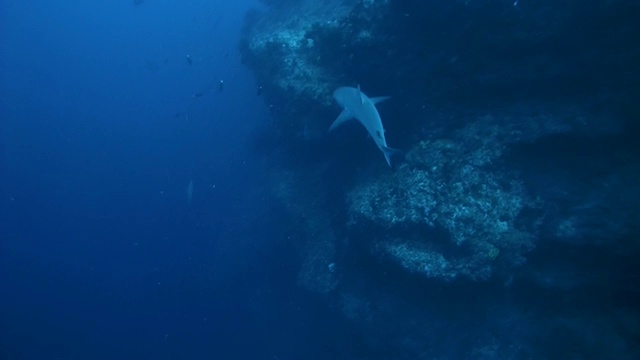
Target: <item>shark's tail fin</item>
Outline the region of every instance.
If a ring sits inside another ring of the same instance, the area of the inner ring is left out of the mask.
[[[391,161],[391,157],[395,155],[400,153],[400,150],[394,149],[387,146],[383,146],[379,148],[382,150],[382,151],[389,166],[392,167]]]

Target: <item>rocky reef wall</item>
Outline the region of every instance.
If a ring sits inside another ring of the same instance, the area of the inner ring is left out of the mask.
[[[529,1],[299,0],[295,1],[265,1],[267,8],[248,15],[241,51],[245,62],[252,68],[273,117],[270,147],[263,150],[273,176],[273,188],[302,230],[294,241],[301,254],[300,285],[323,296],[346,316],[363,325],[374,349],[404,354],[395,358],[440,358],[450,344],[434,341],[462,313],[472,322],[460,336],[465,339],[457,358],[499,359],[550,356],[521,339],[534,337],[534,330],[517,325],[529,321],[578,333],[575,323],[589,323],[588,319],[577,319],[569,325],[527,318],[531,315],[505,298],[507,293],[523,302],[557,290],[572,300],[632,267],[627,261],[640,251],[640,164],[634,154],[640,153],[639,129],[640,59],[640,4],[636,1]],[[389,95],[391,100],[378,105],[390,146],[404,150],[390,170],[372,143],[356,125],[328,134],[327,129],[340,112],[331,95],[338,86],[358,86],[370,96]],[[591,330],[618,328],[614,337],[624,338],[638,329],[610,318],[585,325]],[[571,256],[589,258],[594,252],[602,254],[595,264],[628,264],[590,269]],[[465,296],[480,296],[489,310],[464,303]],[[624,358],[638,346],[615,350]],[[640,296],[637,285],[628,284],[634,296]],[[504,337],[485,334],[492,327]],[[430,298],[425,292],[441,292]]]

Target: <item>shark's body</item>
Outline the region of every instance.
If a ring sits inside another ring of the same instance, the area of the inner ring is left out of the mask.
[[[390,156],[397,151],[388,147],[386,142],[384,130],[380,116],[374,104],[390,98],[388,97],[382,97],[370,98],[360,91],[360,88],[346,87],[341,87],[334,91],[333,95],[336,100],[343,110],[331,126],[329,131],[334,129],[346,121],[355,118],[364,126],[379,148],[383,153],[388,164],[391,167]]]

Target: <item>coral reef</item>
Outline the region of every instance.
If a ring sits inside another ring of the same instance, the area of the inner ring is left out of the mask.
[[[391,358],[463,358],[486,359],[575,357],[568,348],[551,355],[519,341],[536,333],[520,325],[531,320],[527,312],[505,301],[506,293],[526,303],[559,290],[570,300],[581,299],[585,293],[614,291],[602,279],[615,277],[630,265],[608,266],[604,264],[622,264],[640,254],[640,167],[633,154],[640,153],[637,96],[640,85],[640,48],[631,40],[640,37],[639,4],[631,0],[581,1],[526,1],[299,0],[293,1],[266,1],[269,9],[249,15],[241,50],[244,60],[254,71],[273,116],[273,148],[266,152],[274,189],[300,230],[291,240],[301,255],[300,285],[322,296],[365,330],[371,346]],[[380,109],[389,143],[407,151],[394,169],[388,169],[362,134],[348,128],[330,136],[325,133],[339,112],[330,96],[335,87],[360,85],[368,94],[392,96]],[[632,358],[638,348],[599,344],[615,358]],[[493,291],[474,314],[465,299],[484,295],[482,285]],[[454,333],[463,340],[464,347],[435,341],[439,333]],[[461,312],[474,321],[462,330],[453,326]],[[629,330],[621,325],[612,337],[623,344]],[[578,343],[594,339],[573,328]],[[618,321],[613,321],[592,326],[610,330]],[[636,286],[624,279],[633,296],[640,296]],[[553,325],[560,329],[572,329],[568,324]],[[470,283],[472,288],[460,291],[458,287]]]
[[[274,193],[285,204],[286,209],[302,230],[302,235],[291,240],[299,250],[303,260],[298,279],[299,284],[305,288],[321,294],[327,294],[337,286],[339,273],[336,269],[336,258],[337,238],[333,230],[330,217],[322,205],[327,190],[321,181],[320,173],[324,170],[323,166],[315,169],[313,173],[305,172],[295,173],[290,171],[272,172],[272,181]],[[307,191],[311,187],[316,191]]]
[[[448,139],[428,140],[420,142],[407,153],[405,165],[392,174],[383,176],[356,188],[349,194],[349,206],[352,226],[363,227],[374,233],[382,234],[381,239],[375,239],[376,247],[383,254],[389,255],[409,271],[443,279],[452,279],[462,274],[474,279],[487,279],[491,274],[492,264],[497,261],[515,265],[524,263],[524,253],[533,247],[535,236],[525,229],[519,229],[516,223],[520,214],[525,207],[535,208],[536,204],[527,195],[520,181],[513,175],[500,170],[491,170],[489,166],[498,161],[504,145],[495,134],[503,129],[485,121],[477,121]]]

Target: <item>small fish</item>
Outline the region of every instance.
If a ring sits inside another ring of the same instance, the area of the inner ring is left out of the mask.
[[[187,190],[187,200],[190,205],[192,200],[194,188],[193,180],[192,180],[188,183]]]

